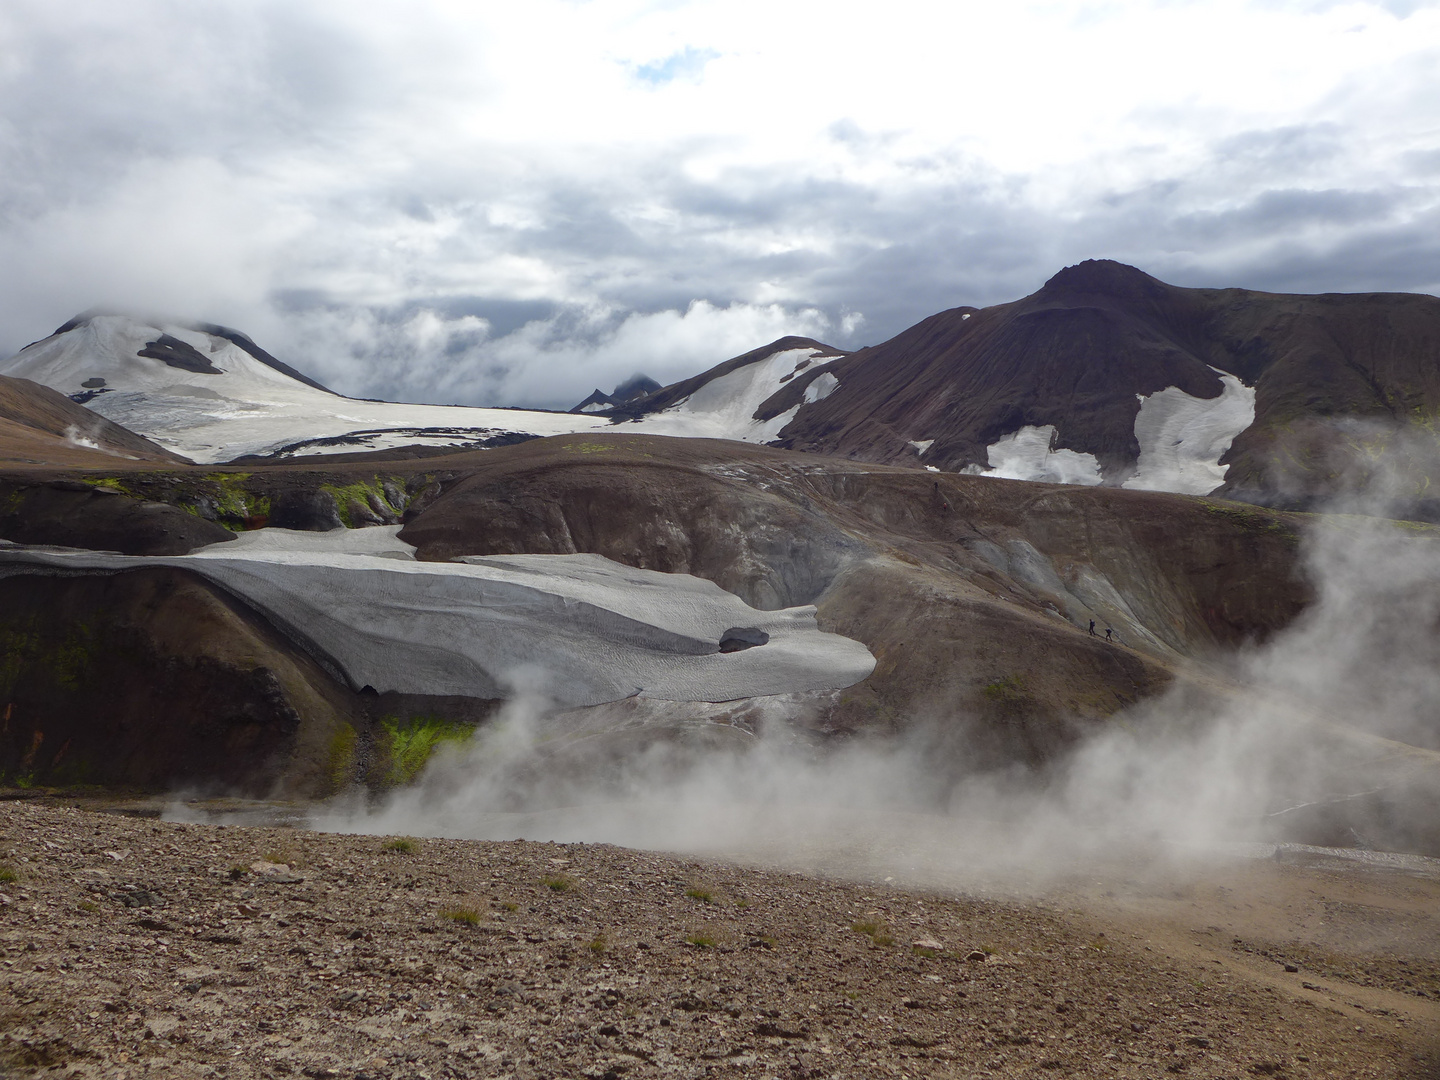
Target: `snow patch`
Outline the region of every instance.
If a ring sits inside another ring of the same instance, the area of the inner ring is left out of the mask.
[[[1255,421],[1255,388],[1245,386],[1240,379],[1212,368],[1220,377],[1224,387],[1220,396],[1210,399],[1197,398],[1174,386],[1140,398],[1140,410],[1135,422],[1135,435],[1141,447],[1135,474],[1123,483],[1125,488],[1206,495],[1222,485],[1229,466],[1218,462],[1237,436]]]
[[[808,403],[813,403],[828,397],[839,385],[839,381],[833,373],[825,372],[814,379],[804,392],[804,400]]]
[[[973,474],[1001,478],[1094,486],[1102,483],[1100,464],[1093,454],[1053,448],[1056,432],[1054,425],[1024,427],[999,439],[987,448],[988,470],[973,468],[965,470]]]
[[[935,441],[934,439],[928,439],[926,440],[913,440],[909,441],[909,445],[913,447],[917,452],[917,454],[922,456],[928,451]]]
[[[670,408],[641,418],[626,427],[652,434],[730,439],[764,444],[778,438],[780,432],[794,417],[799,405],[765,421],[757,421],[753,415],[762,403],[783,387],[783,380],[810,364],[819,351],[810,347],[779,352],[712,380]],[[803,400],[808,403],[823,399],[840,384],[834,375],[827,372],[817,377],[806,389]]]
[[[170,566],[198,573],[259,609],[354,688],[486,698],[507,697],[523,688],[563,706],[593,705],[638,695],[674,701],[726,701],[757,696],[844,688],[868,677],[876,662],[864,644],[818,630],[814,606],[761,612],[705,579],[632,568],[595,555],[474,556],[454,563],[414,562],[394,528],[316,533],[264,530],[184,556],[144,557],[0,548],[0,566],[8,573],[118,572],[142,566]],[[754,628],[769,637],[765,645],[727,654],[719,652],[720,638],[732,627]]]

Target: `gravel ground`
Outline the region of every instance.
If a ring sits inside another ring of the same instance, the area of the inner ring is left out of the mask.
[[[10,801],[0,808],[0,1071],[13,1076],[406,1078],[899,1077],[1440,1077],[1423,1031],[1293,996],[1216,959],[1149,948],[1124,925],[1052,906],[948,898],[593,845],[340,836],[283,829],[181,824]]]

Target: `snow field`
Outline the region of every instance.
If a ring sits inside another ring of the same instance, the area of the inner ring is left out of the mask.
[[[248,454],[264,455],[293,444],[366,432],[357,442],[299,449],[300,453],[343,452],[412,444],[463,445],[506,433],[549,435],[608,429],[609,421],[591,416],[523,410],[404,404],[349,399],[311,387],[259,361],[229,340],[174,324],[142,322],[127,316],[97,316],[69,331],[33,344],[12,358],[0,373],[31,379],[71,396],[82,391],[84,381],[102,377],[107,385],[85,404],[95,412],[200,463],[218,463]],[[137,352],[163,333],[187,343],[222,373],[193,373]]]
[[[1014,433],[1002,437],[987,448],[988,470],[974,470],[976,474],[1002,478],[1093,486],[1103,482],[1098,459],[1092,454],[1065,449],[1052,449],[1057,429],[1052,425],[1023,427]]]
[[[528,691],[563,706],[592,705],[638,695],[675,701],[716,701],[846,687],[870,675],[875,659],[861,643],[817,630],[813,606],[761,612],[702,578],[634,569],[596,555],[530,555],[471,557],[455,563],[418,562],[393,527],[317,534],[267,528],[184,556],[158,558],[0,548],[0,571],[59,574],[79,570],[116,572],[156,564],[194,571],[244,599],[353,688],[498,699]],[[718,653],[720,635],[733,627],[756,627],[771,637],[765,645],[730,654]]]

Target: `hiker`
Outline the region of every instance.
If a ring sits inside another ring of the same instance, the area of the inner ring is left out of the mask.
[[[1108,642],[1112,641],[1112,628],[1107,627],[1105,631],[1105,640]]]
[[[1089,622],[1089,636],[1097,636],[1095,628],[1096,625],[1095,620],[1091,619]]]

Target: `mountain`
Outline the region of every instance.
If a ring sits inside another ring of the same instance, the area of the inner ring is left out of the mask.
[[[88,311],[0,366],[4,373],[47,384],[143,437],[200,462],[373,452],[434,453],[619,425],[626,432],[729,439],[884,463],[996,477],[1222,496],[1300,510],[1338,495],[1398,484],[1411,516],[1440,517],[1428,484],[1440,470],[1440,438],[1430,420],[1440,412],[1440,299],[1410,294],[1294,295],[1171,286],[1118,261],[1091,260],[1063,269],[1030,297],[989,308],[960,307],[936,314],[881,344],[847,353],[810,338],[784,337],[664,388],[639,375],[607,394],[598,389],[568,413],[402,404],[345,399],[268,354],[242,333],[222,327]]]
[[[448,448],[496,445],[525,438],[606,427],[605,420],[539,411],[404,404],[358,400],[341,396],[265,352],[243,333],[213,324],[142,319],[124,314],[88,312],[65,323],[47,338],[31,344],[0,367],[0,374],[32,380],[61,392],[104,417],[175,452],[207,464],[246,456],[283,457],[415,446]]]
[[[574,413],[602,413],[635,402],[663,388],[660,383],[642,374],[638,374],[618,385],[611,393],[606,394],[597,387],[590,396],[568,411]]]
[[[811,378],[827,362],[846,353],[811,338],[787,336],[726,361],[698,375],[647,394],[599,414],[626,425],[625,430],[672,436],[719,438],[758,443],[772,442],[802,404],[820,400],[838,385],[834,376]],[[783,410],[771,410],[761,417],[762,407],[792,385],[803,387],[792,405]]]
[[[1299,295],[1174,287],[1117,261],[1091,260],[1066,268],[1022,300],[983,309],[961,307],[936,314],[881,344],[840,357],[806,374],[806,379],[835,378],[839,384],[824,398],[801,403],[802,378],[760,406],[755,416],[763,420],[799,406],[776,440],[783,447],[883,462],[920,463],[945,471],[988,472],[993,475],[1230,496],[1299,506],[1329,494],[1346,463],[1321,449],[1361,442],[1375,424],[1387,432],[1440,413],[1440,298],[1411,294]]]

